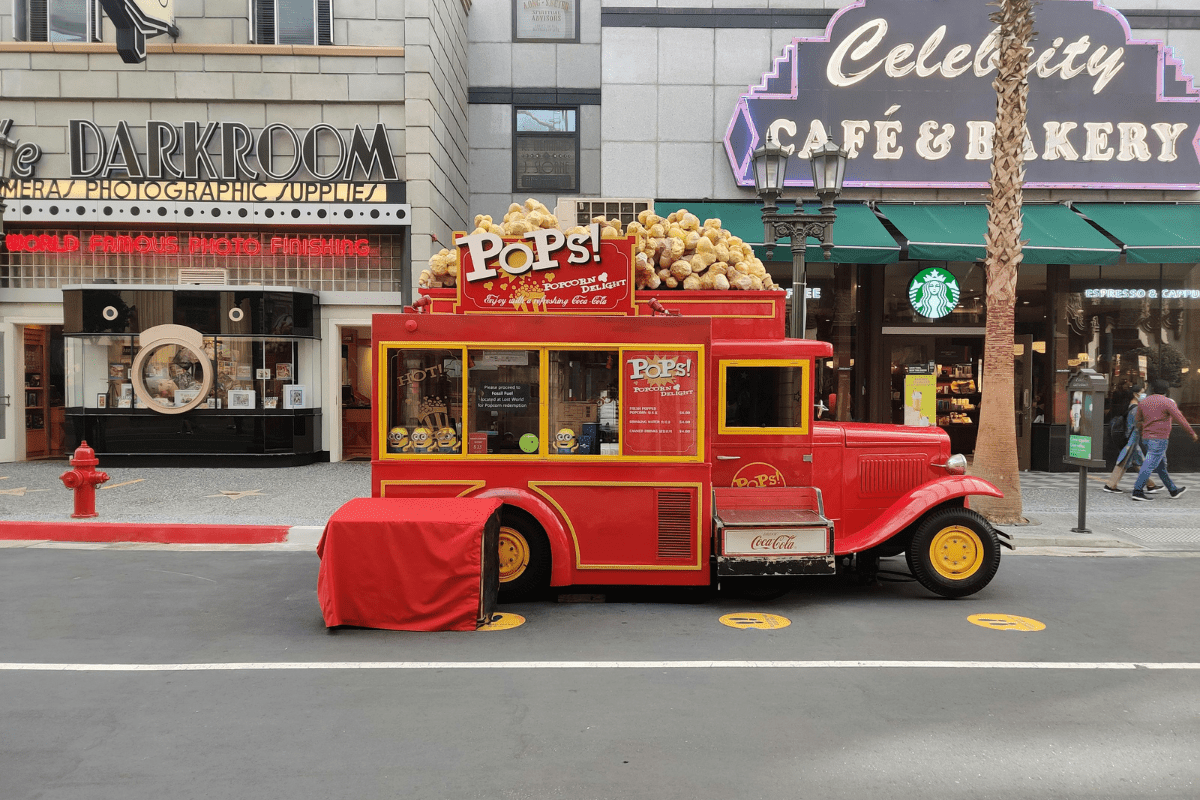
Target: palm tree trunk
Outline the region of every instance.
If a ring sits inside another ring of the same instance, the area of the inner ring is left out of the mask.
[[[972,473],[993,482],[1005,495],[1003,499],[972,497],[972,506],[994,523],[1012,523],[1022,521],[1022,505],[1016,445],[1016,427],[1014,403],[1014,343],[1016,287],[1019,266],[1022,259],[1022,194],[1028,84],[1026,77],[1033,21],[1032,0],[998,0],[999,11],[990,18],[999,25],[1000,39],[998,71],[993,86],[998,94],[986,241],[987,318],[980,423]]]

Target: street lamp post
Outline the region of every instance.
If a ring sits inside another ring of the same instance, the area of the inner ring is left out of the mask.
[[[821,202],[819,214],[809,214],[798,211],[780,214],[777,203],[783,192],[788,153],[773,140],[768,132],[765,143],[752,154],[756,192],[763,205],[764,241],[768,258],[772,255],[775,244],[781,238],[790,237],[793,264],[792,281],[792,303],[789,321],[790,333],[793,338],[804,338],[806,331],[806,295],[807,285],[805,251],[808,237],[819,239],[826,260],[833,249],[832,230],[836,217],[834,202],[841,191],[848,154],[829,139],[810,154],[814,190]],[[796,208],[803,208],[799,201]]]

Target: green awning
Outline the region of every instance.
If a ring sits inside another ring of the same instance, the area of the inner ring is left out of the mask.
[[[908,256],[912,260],[963,261],[983,261],[986,256],[985,238],[988,212],[986,205],[881,204],[877,207],[908,240]],[[1066,206],[1055,205],[1025,205],[1022,210],[1023,222],[1022,238],[1028,240],[1023,249],[1023,264],[1113,264],[1119,259],[1120,249]]]
[[[1200,263],[1200,205],[1187,205],[1144,203],[1119,204],[1075,203],[1073,207],[1125,245],[1127,263]]]
[[[897,261],[900,247],[868,206],[858,204],[836,205],[837,217],[832,233],[834,248],[828,261],[840,263],[885,264]],[[710,203],[698,202],[681,204],[690,212],[698,216],[702,222],[709,218],[720,218],[723,227],[753,246],[759,258],[765,259],[761,205],[754,203]],[[790,239],[781,239],[774,249],[773,260],[790,262]],[[819,241],[810,238],[806,251],[806,259],[817,262],[825,260]],[[665,215],[678,207],[670,203],[656,202],[656,212]],[[818,213],[816,202],[804,205],[805,213]],[[793,204],[781,204],[781,211],[788,212],[794,210]]]

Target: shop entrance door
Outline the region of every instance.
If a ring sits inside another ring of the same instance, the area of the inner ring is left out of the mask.
[[[1016,433],[1018,465],[1020,471],[1030,470],[1033,412],[1033,335],[1017,335],[1014,340],[1014,387],[1015,391],[1014,404],[1016,419]]]
[[[341,353],[341,397],[342,460],[361,458],[371,459],[371,426],[372,422],[371,403],[372,380],[371,371],[371,327],[340,327]]]
[[[905,381],[910,365],[936,364],[936,424],[950,435],[952,453],[969,455],[974,452],[978,428],[981,393],[980,377],[983,355],[983,328],[976,336],[960,332],[954,335],[930,336],[925,330],[885,335],[885,351],[889,353],[891,393],[891,422],[904,425]]]

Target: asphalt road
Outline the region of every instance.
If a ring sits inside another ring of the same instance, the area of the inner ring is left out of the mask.
[[[1200,797],[1200,670],[1146,668],[1200,661],[1198,559],[1007,556],[995,581],[981,594],[955,602],[935,598],[913,583],[852,586],[817,580],[773,603],[634,592],[604,604],[530,603],[502,608],[527,617],[524,626],[506,631],[434,634],[324,628],[316,600],[317,559],[311,553],[13,549],[0,550],[0,793],[5,800],[151,800],[190,798],[743,798],[1178,798]],[[966,620],[979,613],[1021,615],[1046,624],[1041,632],[991,631]],[[792,621],[778,630],[738,630],[719,624],[721,614],[767,611]],[[103,665],[148,665],[155,669],[108,671]],[[70,669],[18,669],[18,665],[77,665]],[[1031,667],[1085,661],[1067,670]],[[854,662],[900,662],[883,668]]]

